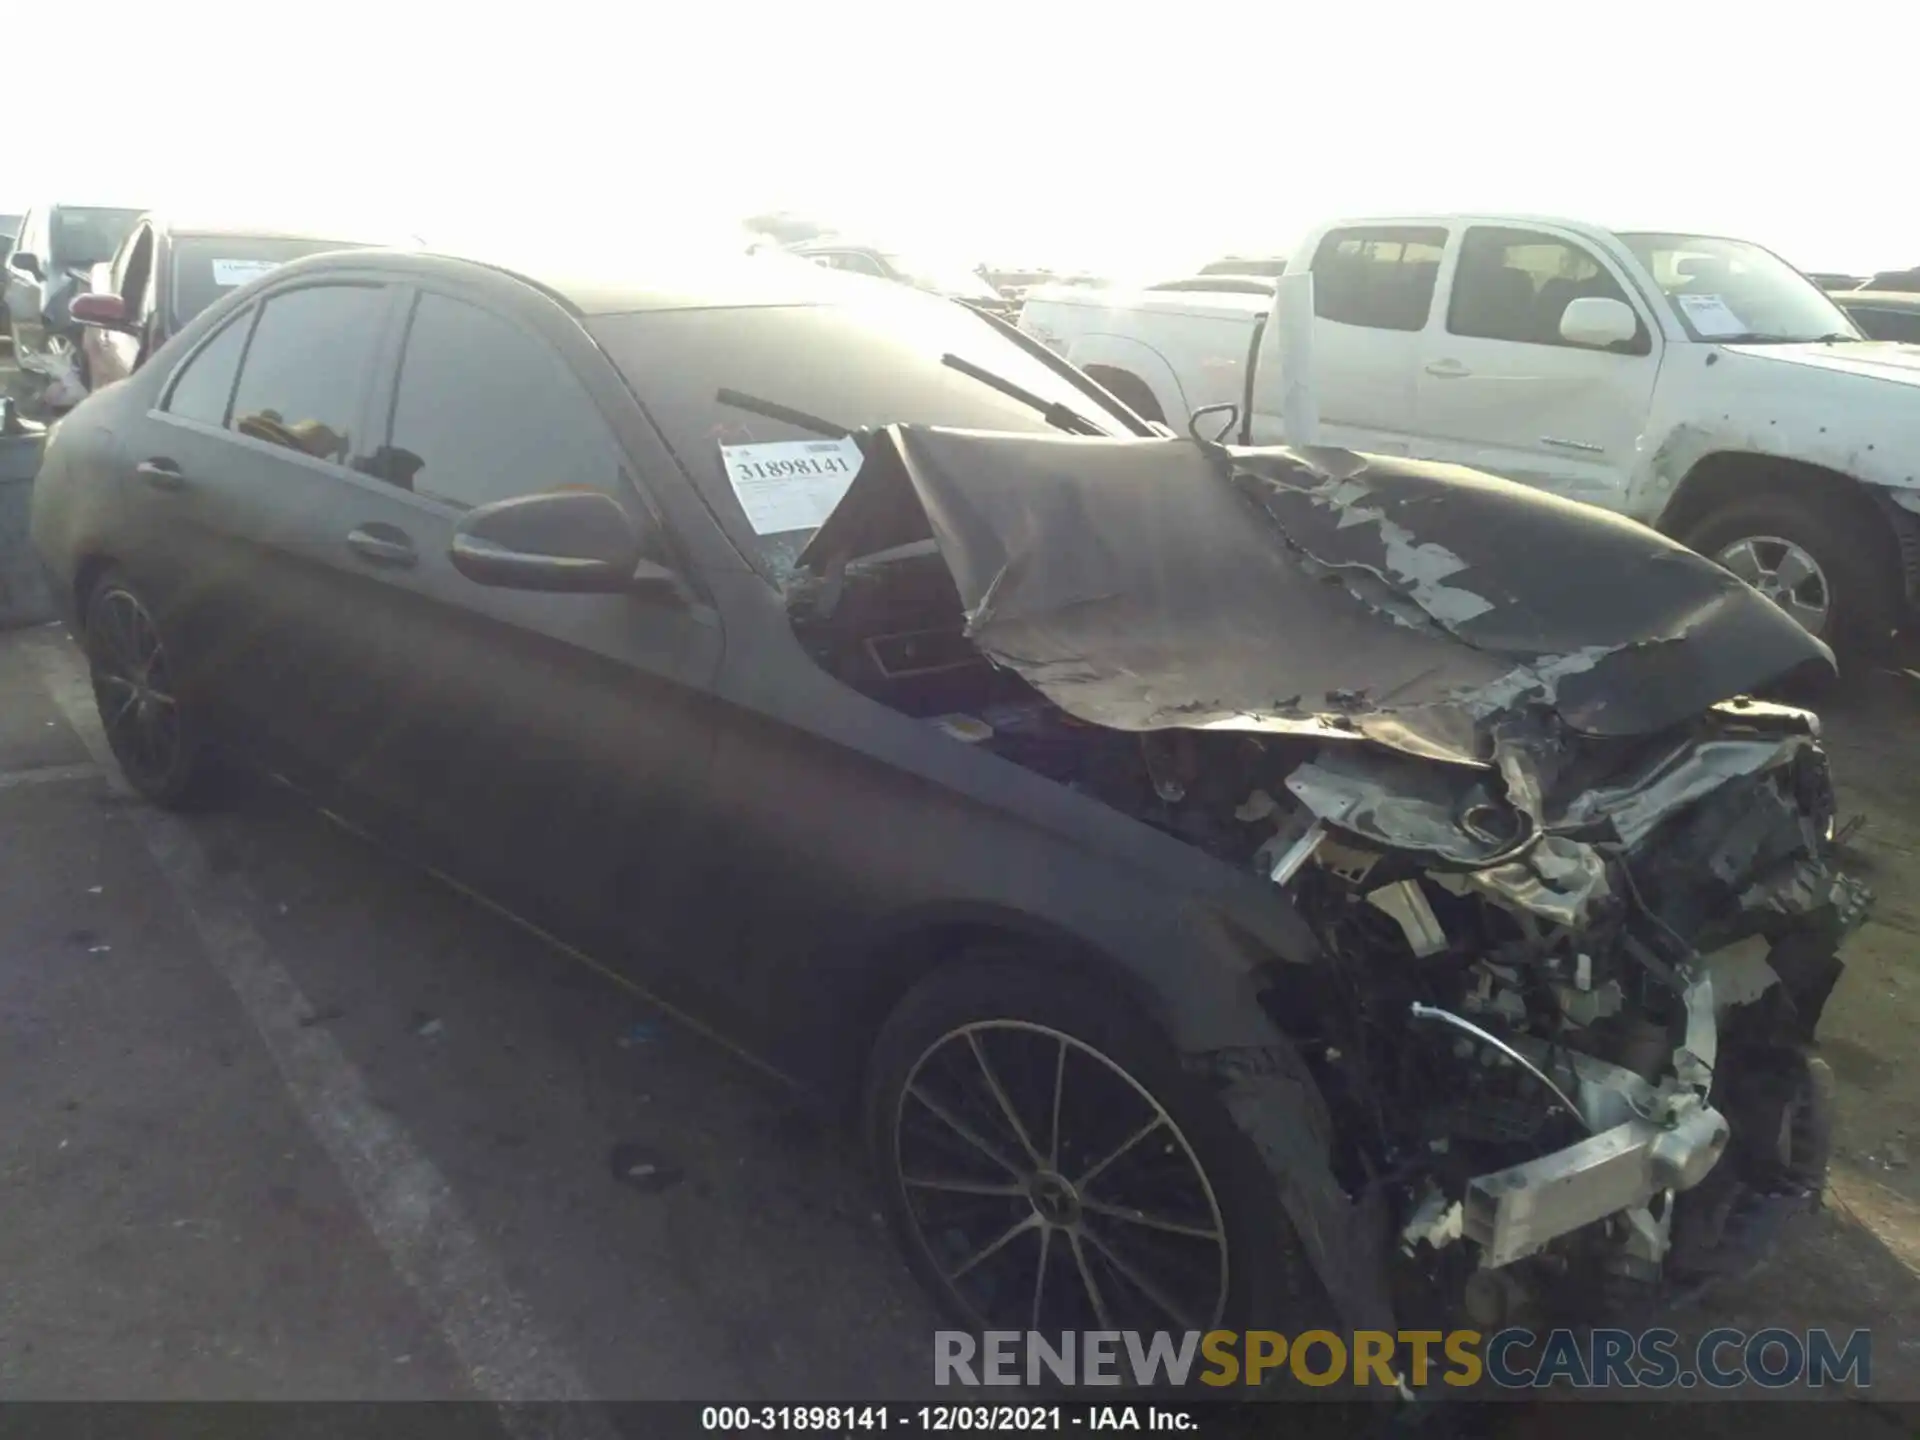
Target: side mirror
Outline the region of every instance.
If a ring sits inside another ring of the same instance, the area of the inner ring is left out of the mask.
[[[616,501],[603,493],[582,490],[536,494],[493,503],[468,512],[456,526],[449,559],[460,573],[482,585],[521,590],[570,593],[603,593],[629,591],[649,581],[672,582],[671,572],[644,559],[645,539],[640,527]]]
[[[78,324],[119,331],[128,331],[133,328],[128,318],[124,299],[120,295],[108,292],[90,292],[74,298],[69,307],[70,318]]]
[[[15,250],[9,260],[10,266],[26,273],[37,279],[44,279],[44,271],[40,258],[30,252]]]
[[[1571,300],[1563,313],[1559,329],[1562,338],[1572,344],[1601,347],[1632,341],[1638,333],[1639,323],[1635,312],[1628,304],[1615,298],[1590,296]]]

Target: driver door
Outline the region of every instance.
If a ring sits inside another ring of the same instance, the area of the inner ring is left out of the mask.
[[[36,206],[24,217],[19,237],[8,259],[6,297],[17,364],[26,353],[36,353],[45,346],[45,328],[41,311],[45,293],[43,278],[48,260],[47,245],[49,230],[46,209]],[[40,266],[42,275],[38,277],[23,267],[23,258],[31,257]]]
[[[416,839],[444,868],[549,930],[610,958],[697,957],[711,948],[711,908],[683,904],[696,847],[691,845],[718,729],[706,689],[721,656],[718,614],[693,596],[541,593],[484,586],[458,573],[448,559],[457,520],[474,506],[561,487],[599,489],[658,532],[635,468],[587,389],[542,334],[468,290],[423,288],[413,293],[389,389],[375,412],[391,418],[354,475],[337,479],[337,533],[318,537],[308,687],[335,706],[323,740],[325,766],[345,791]]]
[[[133,333],[92,326],[84,327],[83,344],[89,363],[89,388],[96,390],[132,374],[143,355],[147,327],[151,323],[156,236],[152,225],[142,224],[122,243],[107,269],[108,290],[122,299]]]
[[[1477,468],[1605,508],[1623,509],[1639,436],[1645,426],[1661,356],[1660,330],[1613,264],[1573,238],[1542,230],[1471,224],[1456,248],[1444,306],[1422,334],[1421,364],[1415,379],[1416,455]],[[1570,300],[1590,296],[1616,298],[1633,308],[1641,323],[1635,340],[1614,349],[1596,349],[1567,342],[1559,333],[1560,318]]]

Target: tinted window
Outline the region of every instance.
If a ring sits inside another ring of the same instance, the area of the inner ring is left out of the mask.
[[[63,266],[93,265],[109,261],[137,223],[142,212],[134,209],[110,209],[62,206],[52,212],[51,250],[54,261]]]
[[[1593,296],[1631,303],[1613,276],[1583,247],[1546,233],[1476,225],[1466,232],[1452,288],[1447,321],[1448,330],[1457,335],[1541,344],[1568,345],[1560,334],[1560,321],[1569,302]]]
[[[724,473],[719,445],[812,439],[901,422],[1035,434],[1060,435],[1036,409],[943,362],[950,353],[1049,402],[1062,404],[1114,435],[1132,434],[1129,423],[969,309],[899,286],[874,286],[862,297],[829,304],[665,311],[595,318],[589,326],[624,373],[710,502],[771,573],[784,573],[812,532],[755,535]]]
[[[129,315],[137,320],[144,316],[150,296],[152,264],[155,240],[152,227],[142,227],[125,241],[116,260],[116,273],[112,282],[114,291],[122,297]]]
[[[588,487],[621,497],[621,452],[592,402],[557,355],[544,342],[485,310],[437,295],[423,293],[412,316],[395,400],[391,445],[376,468],[382,478],[457,505],[471,506],[562,487]]]
[[[227,292],[269,272],[281,264],[314,253],[349,247],[347,242],[313,239],[190,236],[173,241],[173,280],[171,328],[178,329]]]
[[[246,313],[232,320],[190,358],[178,373],[165,407],[168,413],[214,426],[223,426],[241,356],[251,324],[251,313]]]
[[[1425,227],[1359,227],[1333,231],[1324,237],[1313,259],[1316,316],[1341,323],[1403,331],[1423,329],[1430,313],[1437,275],[1447,236],[1445,229]]]
[[[267,300],[247,351],[234,398],[231,427],[241,433],[341,464],[354,452],[354,430],[360,420],[387,300],[386,290],[375,286],[323,285],[290,291]]]
[[[852,273],[878,277],[884,277],[884,272],[881,267],[871,256],[858,252],[835,252],[827,258],[827,263],[835,268]]]
[[[1845,307],[1856,325],[1871,339],[1909,343],[1920,343],[1920,310],[1905,310],[1885,309],[1868,306]]]

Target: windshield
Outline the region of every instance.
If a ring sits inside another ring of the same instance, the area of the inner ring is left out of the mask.
[[[1861,339],[1857,329],[1833,301],[1785,261],[1751,242],[1704,236],[1641,233],[1619,237],[1650,272],[1690,336],[1696,340],[1783,343],[1816,341],[1835,337]]]
[[[929,258],[925,256],[886,253],[883,257],[888,265],[911,284],[931,292],[956,298],[992,300],[1001,298],[996,290],[981,276],[963,262]]]
[[[589,327],[651,412],[668,441],[736,540],[776,581],[785,578],[814,528],[756,535],[727,477],[719,446],[807,440],[900,422],[1029,434],[1061,434],[1038,410],[949,362],[950,356],[1083,417],[1109,434],[1136,434],[1129,422],[975,313],[898,288],[881,295],[833,304],[649,312],[596,318]]]
[[[237,236],[202,236],[176,240],[174,258],[172,329],[178,329],[229,290],[243,285],[284,263],[311,254],[350,247],[347,241],[299,238],[260,238]]]
[[[76,207],[58,207],[50,216],[51,262],[59,266],[76,267],[95,265],[111,260],[121,244],[132,231],[143,210]]]

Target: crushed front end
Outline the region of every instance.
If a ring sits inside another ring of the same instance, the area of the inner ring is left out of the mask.
[[[1832,791],[1813,716],[1749,701],[1716,706],[1686,733],[1633,744],[1595,744],[1520,725],[1503,740],[1504,782],[1351,750],[1329,752],[1294,770],[1286,783],[1298,806],[1265,851],[1322,938],[1330,964],[1277,969],[1267,1006],[1303,1051],[1340,1123],[1337,1160],[1348,1193],[1379,1192],[1396,1230],[1401,1315],[1462,1316],[1489,1328],[1575,1308],[1627,1310],[1755,1259],[1781,1214],[1818,1197],[1829,1145],[1823,1069],[1805,1051],[1839,971],[1838,944],[1864,917],[1868,896],[1831,865]]]
[[[1236,449],[1187,441],[1014,437],[897,427],[871,439],[853,488],[801,557],[817,577],[796,623],[828,655],[861,613],[935,615],[939,605],[907,603],[910,555],[927,561],[996,681],[1016,681],[1006,724],[966,715],[969,742],[1165,831],[1280,889],[1320,951],[1256,961],[1262,1005],[1294,1056],[1194,1055],[1281,1184],[1290,1217],[1349,1322],[1506,1325],[1542,1313],[1621,1311],[1745,1264],[1781,1215],[1818,1197],[1830,1142],[1825,1072],[1806,1050],[1869,896],[1834,867],[1834,792],[1812,714],[1739,697],[1834,663],[1827,648],[1720,566],[1635,523],[1464,469],[1323,450]],[[1332,1177],[1299,1182],[1322,1162],[1271,1117],[1297,1093],[1296,1057],[1325,1100]],[[1011,698],[976,684],[976,692],[885,697],[927,716]]]

